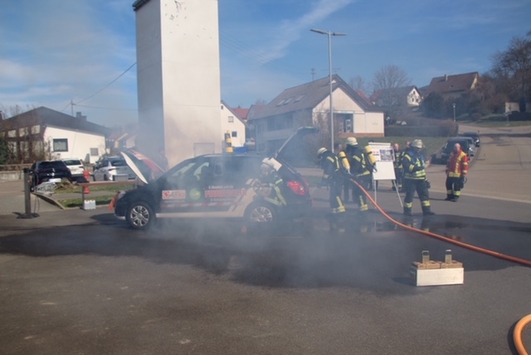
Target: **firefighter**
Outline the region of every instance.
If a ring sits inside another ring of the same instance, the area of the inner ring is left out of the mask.
[[[424,157],[421,153],[421,149],[423,148],[423,143],[420,139],[416,139],[411,144],[410,148],[405,153],[402,160],[404,175],[403,185],[405,192],[404,204],[403,211],[404,215],[412,216],[413,199],[416,191],[421,202],[422,211],[424,216],[435,215],[431,210],[431,208],[429,197],[429,183],[426,174]]]
[[[339,162],[341,172],[344,177],[343,188],[343,201],[344,203],[348,202],[349,198],[349,194],[353,187],[353,184],[351,180],[350,168],[350,164],[345,150],[339,150],[337,155]]]
[[[469,163],[467,154],[463,152],[459,143],[456,143],[453,148],[453,151],[450,156],[445,170],[447,175],[446,182],[446,186],[447,194],[446,201],[450,201],[457,202],[460,196],[465,180],[468,170]]]
[[[362,186],[368,186],[372,178],[371,173],[367,165],[367,159],[364,149],[358,147],[358,143],[356,137],[348,137],[346,141],[346,152],[350,166],[350,173],[353,179],[354,179]],[[359,205],[359,211],[368,211],[368,205],[366,201],[366,197],[364,193],[358,185],[353,184],[353,201]]]
[[[264,195],[264,200],[273,204],[280,207],[286,206],[287,204],[282,191],[284,184],[282,179],[275,168],[274,163],[271,159],[265,158],[262,162],[260,169],[260,181],[264,187],[268,187],[268,193]]]
[[[338,158],[335,154],[323,147],[318,149],[317,154],[323,173],[320,185],[329,185],[330,189],[329,199],[331,211],[330,226],[332,231],[343,232],[345,231],[344,226],[343,216],[346,210],[341,197],[341,193],[344,182],[344,177],[342,173]]]
[[[394,185],[392,189],[394,190],[398,189],[398,191],[402,191],[403,177],[403,172],[404,174],[402,163],[402,159],[403,153],[400,149],[399,143],[395,143],[393,146],[394,157],[393,166],[394,166],[395,178]]]

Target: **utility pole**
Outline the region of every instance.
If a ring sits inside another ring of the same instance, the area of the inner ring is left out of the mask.
[[[329,93],[330,113],[331,147],[331,152],[334,152],[334,125],[333,104],[333,98],[332,96],[333,92],[332,69],[332,36],[344,36],[347,34],[329,31],[325,31],[316,29],[311,29],[310,31],[321,34],[328,35],[328,44],[329,66]]]

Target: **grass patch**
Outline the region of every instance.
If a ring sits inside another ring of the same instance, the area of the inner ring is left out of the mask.
[[[112,195],[116,192],[125,190],[129,190],[137,186],[133,184],[118,184],[118,185],[90,186],[89,185],[90,191],[109,191]],[[56,194],[81,192],[82,187],[75,184],[69,183],[68,181],[64,181],[56,185],[57,187],[54,193]]]
[[[67,208],[79,207],[83,207],[83,202],[81,198],[76,198],[74,199],[64,199],[66,200],[57,199],[58,202],[63,206]],[[100,196],[94,197],[89,199],[94,200],[95,200],[97,206],[98,205],[106,205],[110,204],[111,201],[114,196],[114,195],[110,196]]]

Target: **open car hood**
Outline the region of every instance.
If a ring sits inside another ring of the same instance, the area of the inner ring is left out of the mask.
[[[143,183],[147,184],[151,181],[163,174],[165,170],[152,160],[146,156],[133,149],[128,149],[121,152],[121,154],[124,158],[127,164],[136,175]]]
[[[277,160],[289,160],[288,156],[293,156],[294,153],[300,152],[300,150],[305,148],[304,142],[304,138],[310,135],[316,134],[320,131],[317,127],[309,126],[305,126],[297,129],[297,131],[288,138],[273,157]]]

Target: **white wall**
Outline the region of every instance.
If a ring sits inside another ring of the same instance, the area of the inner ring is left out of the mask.
[[[383,112],[366,112],[348,95],[341,89],[335,89],[333,92],[333,99],[334,113],[352,113],[354,118],[353,127],[353,133],[362,134],[366,134],[374,136],[384,136],[384,116]],[[321,112],[328,114],[330,103],[328,97],[316,106],[313,112],[314,118],[319,116],[320,111]]]
[[[220,122],[220,72],[219,51],[218,0],[210,0],[179,2],[172,0],[151,0],[136,11],[137,27],[137,53],[139,109],[139,126],[138,145],[141,151],[152,154],[164,145],[167,157],[171,165],[194,155],[194,144],[213,144],[216,151],[220,152],[223,138]]]
[[[101,155],[105,154],[105,136],[96,134],[78,131],[74,131],[48,126],[45,130],[43,137],[45,143],[52,153],[52,159],[78,158],[83,160],[87,163],[94,163]],[[68,152],[53,152],[53,139],[67,139],[68,145]],[[98,152],[98,156],[90,156],[90,148],[97,148]]]
[[[224,133],[228,131],[232,133],[232,132],[236,131],[237,137],[232,137],[232,147],[240,147],[244,146],[246,137],[245,136],[245,126],[243,122],[239,119],[236,116],[230,109],[221,103],[221,113],[220,117],[221,127],[221,131]],[[231,116],[233,117],[231,123],[229,117]]]

